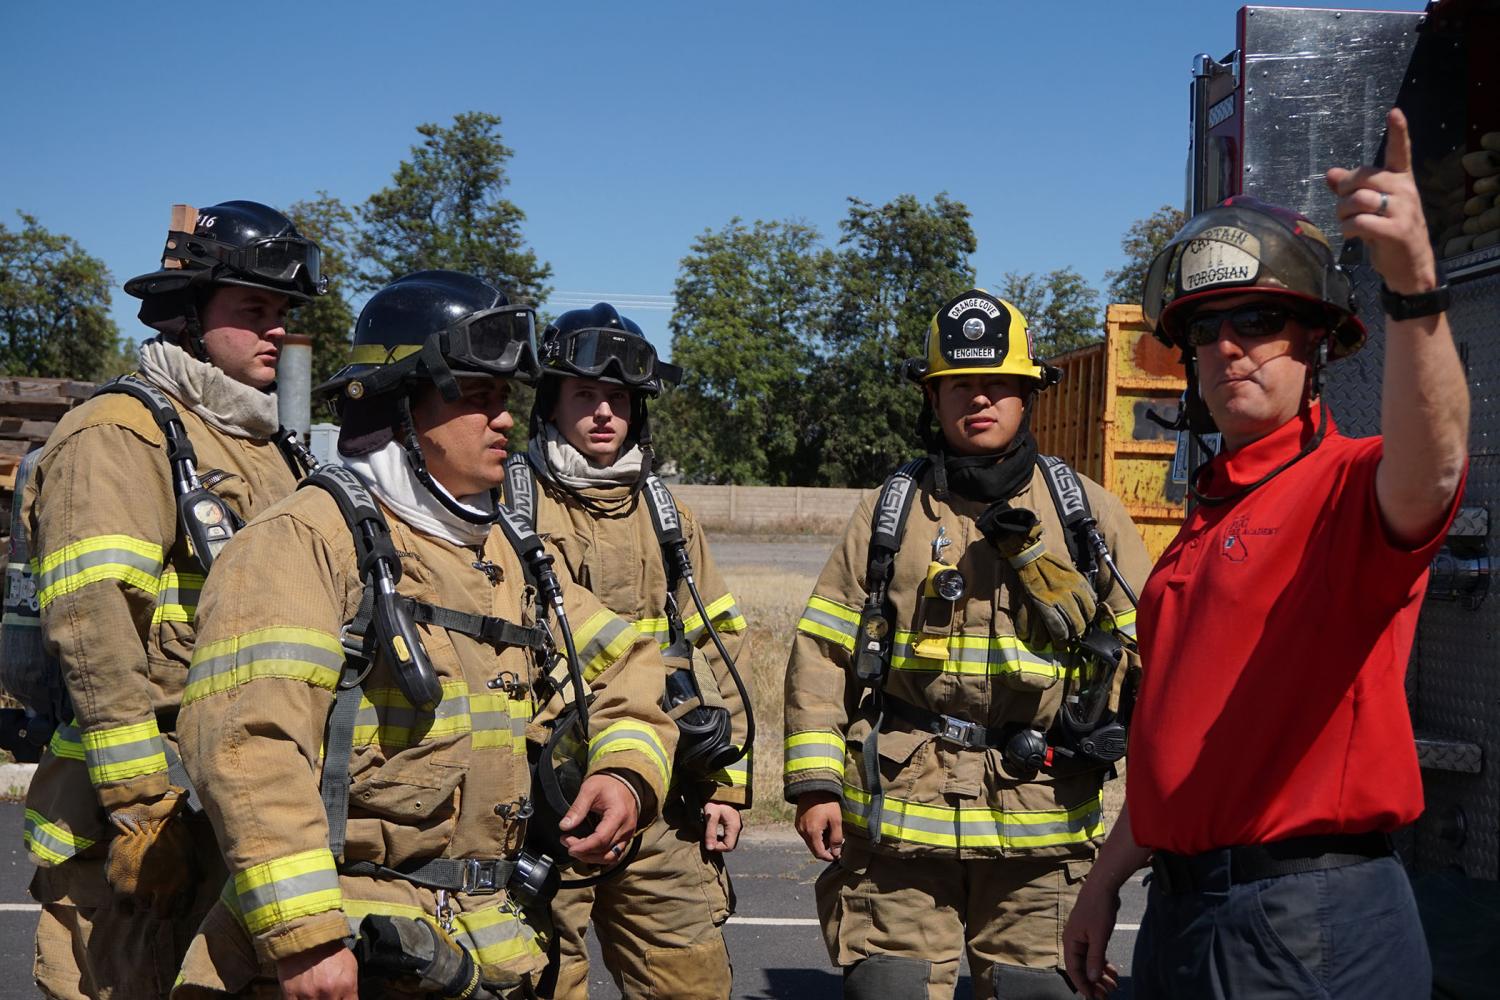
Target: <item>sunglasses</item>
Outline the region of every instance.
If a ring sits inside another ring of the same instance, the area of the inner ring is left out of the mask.
[[[1217,342],[1223,323],[1227,320],[1237,335],[1244,338],[1255,339],[1272,336],[1281,333],[1291,319],[1303,320],[1299,314],[1283,306],[1263,304],[1248,304],[1228,310],[1201,310],[1192,314],[1184,323],[1186,339],[1193,346],[1206,346]]]

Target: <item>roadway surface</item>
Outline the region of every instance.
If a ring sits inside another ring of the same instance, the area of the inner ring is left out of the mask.
[[[840,997],[840,976],[829,964],[815,918],[813,883],[822,865],[810,858],[800,841],[786,831],[752,831],[748,840],[729,859],[738,898],[738,913],[725,929],[736,973],[735,1000],[814,1000]],[[23,810],[18,803],[0,803],[0,999],[37,997],[38,993],[31,984],[32,946],[38,911],[25,891],[32,869],[20,844]],[[1129,953],[1144,904],[1144,891],[1137,881],[1128,885],[1112,950],[1117,965],[1128,971]],[[591,972],[592,1000],[615,1000],[619,995],[596,956]],[[971,996],[966,971],[957,991],[958,999]],[[1115,995],[1128,999],[1128,988]]]

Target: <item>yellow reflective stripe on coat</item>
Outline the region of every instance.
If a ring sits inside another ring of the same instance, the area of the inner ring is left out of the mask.
[[[1102,796],[1096,795],[1092,800],[1071,809],[1013,812],[980,807],[958,807],[914,803],[887,795],[882,801],[882,836],[940,848],[1039,848],[1081,844],[1103,835]],[[871,795],[846,783],[843,790],[843,818],[846,823],[868,830]]]
[[[92,846],[94,841],[73,834],[64,828],[48,820],[35,809],[26,809],[23,836],[25,846],[29,853],[42,861],[54,864],[61,864]]]
[[[916,633],[897,630],[892,646],[891,669],[914,672],[933,672],[977,676],[991,676],[1026,674],[1054,680],[1061,676],[1062,666],[1048,647],[1034,649],[1014,635],[995,636],[956,634],[947,637],[948,659],[942,660],[914,655],[913,645],[923,637]]]
[[[641,634],[627,622],[606,609],[600,609],[587,619],[582,626],[575,631],[575,641],[585,680],[591,682],[616,662],[633,644]]]
[[[206,577],[197,573],[182,573],[169,566],[161,575],[158,586],[157,603],[151,619],[153,625],[165,622],[175,622],[192,623]]]
[[[96,785],[167,771],[166,749],[155,719],[151,718],[138,723],[83,732],[81,739],[90,780]]]
[[[732,594],[727,593],[705,605],[709,621],[713,622],[716,630],[720,632],[738,632],[746,629],[746,621]],[[706,634],[703,616],[696,611],[683,621],[684,630],[689,641],[695,644]]]
[[[279,678],[295,680],[333,691],[336,687],[345,659],[344,652],[337,638],[329,633],[304,627],[278,626],[256,630],[198,647],[194,652],[182,704],[187,705],[202,698],[263,678]]]
[[[643,724],[629,720],[622,720],[612,724],[590,740],[588,763],[591,770],[600,759],[612,753],[634,750],[644,753],[655,764],[661,775],[663,787],[669,786],[671,768],[670,761],[664,748],[654,731]]]
[[[708,780],[719,786],[732,787],[748,787],[752,764],[753,750],[749,750],[737,761],[725,768],[720,769],[708,775]]]
[[[341,908],[343,900],[334,859],[328,848],[318,848],[259,864],[234,875],[233,883],[237,907],[249,932],[257,934],[300,917]]]
[[[392,750],[403,749],[433,740],[468,733],[475,749],[509,749],[517,753],[524,752],[524,729],[534,710],[527,699],[512,700],[507,693],[498,691],[475,694],[460,680],[442,681],[442,700],[432,711],[426,711],[411,705],[399,688],[383,687],[363,690],[354,725],[353,744],[357,747],[376,745]]]
[[[453,929],[452,936],[481,966],[502,966],[523,958],[543,957],[545,952],[538,933],[509,901],[497,905],[452,914]],[[372,914],[433,921],[434,915],[415,905],[345,897],[343,905],[352,936],[358,937],[360,925],[365,917]]]
[[[828,769],[843,773],[845,765],[845,740],[836,732],[819,730],[796,733],[785,739],[785,754],[784,775],[789,776],[808,770]]]
[[[71,723],[58,726],[54,731],[49,741],[49,750],[57,757],[73,760],[82,761],[86,759],[80,731],[75,718]]]
[[[1132,608],[1114,612],[1106,607],[1102,609],[1111,614],[1113,618],[1113,630],[1120,635],[1132,639],[1136,639],[1136,631],[1137,611]]]
[[[798,631],[815,638],[823,639],[840,646],[850,652],[854,651],[860,613],[854,609],[814,594],[810,598],[797,627]]]
[[[76,591],[94,582],[115,579],[155,596],[164,560],[164,552],[161,545],[124,535],[101,535],[82,539],[44,556],[38,561],[36,578],[39,607],[44,609],[57,598]]]

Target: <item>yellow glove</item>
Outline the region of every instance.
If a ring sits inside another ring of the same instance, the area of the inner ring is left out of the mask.
[[[186,790],[172,785],[160,799],[147,803],[136,803],[110,813],[109,820],[118,832],[109,845],[105,877],[116,893],[150,902],[159,914],[172,910],[178,896],[193,883],[191,836],[179,815],[186,805]]]
[[[1068,556],[1059,557],[1048,550],[1043,540],[1041,523],[1033,511],[996,504],[987,509],[978,519],[977,526],[1016,571],[1027,600],[1014,613],[1017,635],[1030,646],[1049,645],[1058,651],[1081,638],[1095,614],[1097,599],[1088,581],[1073,565]]]

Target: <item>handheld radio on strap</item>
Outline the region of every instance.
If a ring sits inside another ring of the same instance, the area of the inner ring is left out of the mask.
[[[697,586],[683,531],[681,517],[669,490],[656,474],[646,476],[643,493],[667,572],[666,610],[669,626],[669,656],[689,664],[688,668],[669,672],[664,706],[680,729],[678,756],[690,772],[702,777],[728,767],[744,758],[754,745],[756,729],[750,695],[744,681],[711,618]],[[728,708],[710,708],[705,702],[704,683],[698,680],[692,667],[694,650],[673,597],[678,582],[685,584],[704,627],[720,655],[740,697],[746,721],[746,734],[742,746],[736,747],[733,742]],[[696,700],[697,707],[679,711]]]
[[[165,436],[167,454],[172,473],[180,524],[194,556],[206,574],[213,561],[232,536],[244,524],[224,500],[203,486],[196,472],[196,455],[176,408],[165,393],[143,380],[130,375],[123,375],[106,383],[97,390],[96,395],[118,393],[131,396],[146,406]]]

